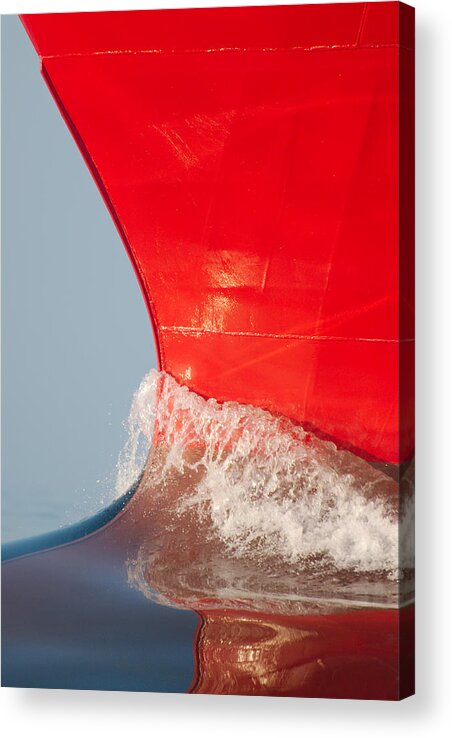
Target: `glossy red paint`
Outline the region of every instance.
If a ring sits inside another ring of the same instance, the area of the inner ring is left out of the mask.
[[[413,12],[407,5],[390,2],[280,7],[34,15],[21,17],[42,61],[42,72],[97,182],[129,252],[152,317],[161,367],[200,394],[257,405],[285,414],[367,457],[399,463],[413,452],[413,315],[412,262]]]
[[[359,610],[347,613],[315,616],[281,616],[214,610],[203,613],[195,642],[195,675],[190,691],[195,693],[351,699],[400,700],[414,693],[414,606],[408,606],[399,610]]]

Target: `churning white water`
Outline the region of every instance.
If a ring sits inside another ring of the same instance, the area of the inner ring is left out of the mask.
[[[152,444],[166,450],[148,493],[165,487],[172,475],[191,474],[197,480],[176,504],[176,513],[182,516],[189,511],[196,516],[208,536],[218,539],[233,559],[264,561],[271,557],[285,561],[291,570],[325,567],[339,571],[379,573],[394,581],[413,566],[413,508],[412,489],[407,481],[403,495],[394,479],[347,451],[339,451],[333,443],[321,440],[285,418],[277,417],[261,409],[232,402],[220,403],[213,399],[205,399],[181,386],[170,375],[152,370],[143,380],[134,397],[128,422],[129,438],[118,465],[118,492],[124,492],[141,473]]]

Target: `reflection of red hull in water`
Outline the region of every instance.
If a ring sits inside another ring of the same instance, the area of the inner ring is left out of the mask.
[[[410,696],[414,691],[413,643],[414,639],[414,607],[399,610],[365,610],[346,614],[310,617],[290,617],[214,611],[203,614],[197,637],[195,656],[196,670],[191,692],[214,694],[245,694],[250,695],[395,700]]]
[[[370,458],[399,463],[413,452],[412,174],[413,50],[412,9],[392,2],[316,6],[24,16],[24,23],[42,59],[42,72],[90,167],[131,256],[153,320],[161,367],[200,394],[263,406],[303,422]]]

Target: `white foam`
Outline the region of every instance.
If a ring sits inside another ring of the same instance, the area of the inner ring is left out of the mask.
[[[128,491],[141,475],[148,455],[152,439],[156,402],[156,392],[159,381],[159,373],[153,370],[143,378],[138,389],[134,394],[127,423],[128,438],[118,460],[117,468],[116,489],[117,496],[122,495]]]
[[[220,404],[214,399],[206,400],[180,385],[169,375],[153,371],[144,378],[134,398],[129,419],[129,439],[118,466],[118,491],[123,492],[140,475],[155,430],[159,446],[166,449],[164,463],[158,466],[158,478],[153,480],[154,489],[174,472],[197,471],[198,480],[189,493],[182,495],[177,510],[182,515],[192,509],[210,536],[216,537],[233,557],[264,561],[276,557],[296,569],[325,567],[356,572],[384,572],[392,580],[413,566],[412,525],[413,509],[412,495],[407,496],[399,520],[399,495],[397,483],[361,459],[305,432],[302,427],[257,408],[232,402]]]

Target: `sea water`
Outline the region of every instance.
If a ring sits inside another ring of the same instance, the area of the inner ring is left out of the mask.
[[[164,373],[151,372],[143,381],[133,401],[129,421],[129,437],[118,467],[118,496],[136,480],[135,491],[114,518],[96,530],[62,545],[9,559],[2,568],[2,584],[5,593],[3,679],[7,686],[189,691],[194,692],[395,699],[400,695],[399,665],[411,670],[413,607],[402,607],[412,599],[412,536],[413,492],[409,466],[399,482],[357,456],[320,439],[289,421],[253,407],[201,398]]]
[[[412,598],[413,548],[413,487],[409,468],[400,482],[356,455],[319,438],[287,419],[248,405],[202,398],[163,372],[151,371],[143,380],[133,400],[128,423],[129,438],[118,465],[118,492],[124,491],[147,464],[140,491],[143,515],[153,522],[151,535],[145,536],[139,552],[128,562],[129,582],[153,600],[184,607],[215,606],[243,606],[290,612],[306,608],[306,603],[349,603],[394,606]]]

